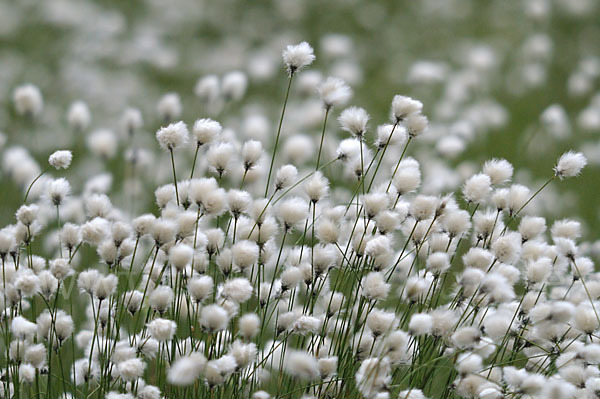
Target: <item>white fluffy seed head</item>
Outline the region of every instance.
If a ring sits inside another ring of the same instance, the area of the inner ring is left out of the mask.
[[[202,308],[200,316],[200,324],[207,332],[212,333],[226,329],[229,321],[229,316],[226,310],[222,307],[216,304],[212,304]]]
[[[118,148],[118,143],[116,134],[112,130],[104,129],[99,129],[92,132],[87,138],[87,146],[93,154],[104,159],[111,159],[116,155]]]
[[[407,132],[405,127],[395,124],[385,124],[377,126],[377,137],[375,141],[375,146],[381,150],[387,146],[400,146],[405,144],[407,140],[408,136]]]
[[[157,111],[160,118],[164,121],[168,122],[173,120],[177,118],[181,115],[182,111],[182,107],[180,98],[178,94],[174,93],[168,93],[161,97],[157,105]]]
[[[17,220],[21,223],[26,226],[31,226],[36,220],[38,216],[39,208],[36,204],[29,205],[23,205],[17,210],[16,215]]]
[[[160,318],[156,318],[147,325],[151,336],[153,338],[158,342],[162,342],[171,340],[175,334],[177,325],[174,321]]]
[[[234,149],[231,143],[225,142],[215,143],[211,145],[207,153],[207,159],[210,169],[220,177],[226,173],[230,170],[231,162],[234,155]]]
[[[315,59],[313,48],[305,41],[295,45],[288,45],[282,53],[283,61],[289,76],[290,76],[311,64]]]
[[[450,262],[448,254],[445,252],[434,252],[428,256],[427,260],[426,265],[427,270],[431,272],[432,274],[437,275],[442,274],[450,268]]]
[[[238,101],[245,95],[248,83],[247,76],[243,72],[239,71],[232,71],[223,76],[221,88],[222,94],[224,98],[228,101]]]
[[[187,289],[189,293],[191,298],[196,302],[200,302],[204,300],[210,296],[212,292],[213,288],[213,279],[209,276],[204,276],[194,277],[188,282]]]
[[[509,188],[508,199],[508,204],[509,212],[512,214],[519,210],[525,205],[529,198],[530,194],[530,190],[525,186],[518,184],[514,184]]]
[[[16,111],[22,115],[29,115],[34,117],[40,114],[43,108],[43,99],[40,91],[37,86],[30,84],[26,84],[16,88],[13,94],[13,99]]]
[[[161,148],[167,151],[172,151],[183,145],[187,143],[188,137],[188,130],[187,126],[184,122],[180,121],[178,122],[169,124],[168,126],[160,128],[156,133],[156,137],[158,141]]]
[[[468,179],[465,183],[463,190],[463,194],[466,200],[470,202],[479,203],[485,201],[487,197],[491,190],[491,178],[487,174],[481,173],[473,176]]]
[[[239,318],[238,323],[238,327],[241,334],[244,339],[249,340],[255,337],[258,333],[260,329],[260,318],[256,314],[252,313],[246,313]]]
[[[17,338],[23,340],[28,340],[32,339],[38,328],[36,324],[31,322],[23,317],[22,316],[18,316],[13,318],[11,322],[10,329],[12,333]]]
[[[303,187],[306,194],[311,202],[316,203],[328,195],[329,189],[329,182],[327,178],[319,171],[317,171],[304,183]]]
[[[433,217],[437,206],[438,201],[437,197],[431,196],[422,195],[418,195],[413,201],[410,206],[410,212],[413,217],[418,221],[425,220]]]
[[[393,123],[398,123],[406,119],[409,115],[421,113],[423,104],[419,101],[406,96],[397,95],[392,99],[391,112],[391,118]]]
[[[139,109],[133,108],[126,108],[121,117],[120,122],[122,128],[127,134],[132,135],[136,130],[140,129],[143,125],[143,119],[142,114]]]
[[[391,312],[387,312],[379,309],[373,309],[367,316],[366,321],[367,327],[370,329],[373,336],[378,337],[391,331],[396,327],[397,323],[396,317],[395,313]]]
[[[71,151],[65,150],[60,150],[62,151],[57,151],[50,155],[49,160],[50,165],[57,169],[66,169],[70,166],[72,159],[72,155]]]
[[[220,92],[220,87],[219,78],[215,75],[209,75],[199,78],[194,88],[194,92],[196,96],[200,98],[201,101],[207,104],[212,104],[219,98]]]
[[[486,162],[483,167],[483,173],[489,176],[492,185],[498,185],[507,182],[512,178],[513,172],[513,166],[507,160],[503,159],[491,159]]]
[[[172,265],[178,270],[183,270],[191,261],[194,254],[194,251],[192,247],[188,245],[180,243],[176,245],[169,250],[169,260]]]
[[[64,202],[65,198],[69,195],[71,191],[71,187],[68,181],[64,178],[60,178],[52,180],[48,183],[47,188],[47,196],[51,203],[55,206],[60,206]]]
[[[245,278],[241,277],[239,278],[235,278],[228,280],[223,284],[221,293],[224,298],[231,300],[239,304],[245,302],[251,298],[253,290],[252,284]]]
[[[192,130],[192,134],[194,135],[197,145],[201,146],[215,141],[222,131],[222,127],[220,123],[214,120],[206,118],[196,120],[193,126]]]
[[[398,195],[402,195],[406,194],[415,190],[420,186],[421,182],[421,173],[417,163],[416,166],[411,166],[409,163],[405,164],[403,160],[400,165],[392,181],[392,183],[397,191]]]
[[[292,165],[288,164],[284,165],[277,170],[275,178],[275,186],[278,191],[289,186],[294,183],[297,178],[298,172],[297,168]]]
[[[551,232],[553,239],[559,237],[574,240],[578,239],[581,235],[581,223],[575,220],[567,219],[563,219],[557,221],[552,225]]]
[[[521,238],[520,234],[512,232],[505,235],[496,239],[493,243],[491,248],[493,253],[500,262],[511,264],[515,264],[518,260],[520,255],[521,249]]]
[[[424,133],[428,126],[428,119],[424,115],[418,114],[412,114],[408,116],[404,121],[404,125],[410,138],[414,138],[419,136]]]
[[[408,330],[411,334],[416,336],[430,334],[432,331],[433,325],[433,321],[431,316],[427,314],[423,313],[417,313],[413,314],[409,323]]]
[[[280,276],[281,280],[281,284],[282,290],[286,291],[287,290],[294,289],[297,285],[302,279],[302,273],[299,268],[294,266],[290,266],[283,271]]]
[[[161,315],[169,309],[173,300],[174,296],[173,289],[169,286],[164,285],[160,285],[153,290],[149,297],[149,304],[151,308],[161,314]]]
[[[362,295],[371,300],[384,300],[386,299],[390,289],[390,284],[386,283],[384,274],[381,272],[371,272],[363,279],[362,286]]]
[[[291,351],[286,354],[284,366],[286,372],[295,377],[301,380],[309,381],[316,380],[319,376],[318,362],[314,357],[305,352],[299,351]]]
[[[232,247],[232,253],[233,263],[239,268],[243,271],[257,263],[259,255],[259,247],[255,242],[247,240],[243,240],[235,243]]]
[[[78,131],[82,131],[86,129],[89,125],[91,120],[91,115],[88,107],[86,103],[82,101],[74,101],[70,106],[67,115],[67,122],[74,130]]]
[[[587,162],[587,158],[580,152],[569,151],[561,155],[554,169],[555,175],[562,179],[566,177],[572,177],[576,176],[580,174],[582,169],[586,166]]]
[[[98,299],[103,300],[107,298],[113,294],[117,288],[118,280],[117,276],[113,274],[108,275],[103,277],[98,278],[95,282],[93,290],[94,294]]]
[[[187,386],[193,384],[199,377],[206,365],[206,359],[200,352],[195,352],[189,355],[181,357],[175,361],[168,371],[167,377],[168,383],[178,386]]]
[[[338,120],[343,130],[347,131],[359,139],[363,137],[366,132],[367,124],[369,120],[369,116],[367,112],[362,108],[356,107],[351,107],[344,110],[339,116]]]
[[[350,88],[342,79],[334,77],[329,77],[319,85],[318,90],[320,96],[324,106],[327,109],[337,106],[343,105],[349,101],[352,95],[352,91]]]
[[[525,216],[521,220],[519,227],[519,232],[521,235],[523,241],[527,241],[535,238],[544,233],[546,229],[546,221],[543,217]]]
[[[292,229],[301,222],[305,220],[307,216],[308,208],[306,202],[300,198],[296,197],[293,197],[282,201],[277,208],[277,216],[278,218],[284,226],[286,230]]]

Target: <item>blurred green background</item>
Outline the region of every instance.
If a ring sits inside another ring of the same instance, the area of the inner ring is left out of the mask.
[[[27,148],[43,168],[48,155],[56,149],[74,148],[74,166],[65,175],[76,188],[91,175],[93,167],[77,153],[86,143],[68,128],[65,115],[72,100],[85,100],[92,111],[91,131],[100,127],[118,130],[120,115],[127,106],[140,107],[146,120],[141,143],[155,152],[154,133],[160,123],[153,110],[162,93],[178,92],[183,102],[183,119],[189,122],[209,114],[194,95],[195,80],[207,74],[240,70],[249,74],[249,90],[243,101],[231,105],[215,116],[226,126],[243,129],[244,117],[258,109],[270,118],[273,135],[286,80],[279,54],[285,45],[305,40],[313,45],[318,59],[312,69],[345,78],[356,92],[352,103],[366,108],[372,117],[371,128],[387,121],[391,99],[397,93],[421,99],[433,128],[415,152],[445,159],[458,170],[475,171],[489,157],[503,157],[516,165],[516,181],[535,189],[550,175],[557,157],[566,149],[584,150],[591,163],[580,178],[556,183],[538,200],[550,220],[569,216],[584,222],[590,240],[598,238],[599,217],[596,196],[600,123],[580,124],[580,114],[589,107],[600,111],[597,95],[600,70],[600,8],[598,0],[479,1],[475,0],[377,1],[340,0],[216,1],[69,1],[0,1],[0,129],[6,136],[5,148],[18,144]],[[34,123],[16,115],[11,98],[14,88],[27,81],[40,86],[46,104],[42,117]],[[457,122],[468,120],[475,134],[464,140],[465,150],[453,156],[442,156],[436,147],[441,136],[452,134]],[[0,214],[1,225],[12,224],[22,191],[3,171]],[[552,104],[560,104],[568,115],[569,133],[556,138],[540,120],[541,113]],[[122,159],[125,145],[122,139],[119,156],[106,164],[114,174],[113,188],[123,177]],[[415,64],[425,60],[435,67],[429,76],[415,76]],[[316,126],[307,134],[319,134]],[[496,108],[477,108],[492,103]]]

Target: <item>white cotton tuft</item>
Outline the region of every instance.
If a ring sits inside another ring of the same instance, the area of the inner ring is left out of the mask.
[[[245,142],[242,148],[241,154],[243,163],[244,171],[248,171],[257,165],[263,153],[262,145],[259,141],[255,140],[250,140]]]
[[[366,132],[367,124],[369,120],[369,116],[367,112],[362,108],[356,107],[351,107],[344,110],[339,116],[338,120],[343,130],[346,130],[354,136],[360,139],[363,137]]]
[[[212,304],[202,308],[200,316],[200,323],[204,329],[210,333],[212,333],[226,329],[229,321],[229,316],[226,310],[222,307],[216,304]]]
[[[71,192],[71,187],[68,181],[64,178],[60,178],[50,181],[47,185],[47,196],[50,201],[54,206],[58,206],[62,204],[65,199]]]
[[[204,276],[195,277],[188,281],[187,289],[189,293],[191,298],[196,302],[200,302],[204,300],[209,297],[212,293],[213,289],[213,279],[209,276],[204,275]]]
[[[117,367],[117,371],[120,378],[125,381],[135,381],[143,376],[146,365],[141,359],[137,358],[132,358],[118,363]]]
[[[391,116],[392,122],[397,123],[401,122],[410,115],[420,113],[422,109],[423,105],[420,101],[413,99],[409,97],[400,95],[395,95],[392,101],[391,110]]]
[[[160,118],[164,121],[171,121],[177,118],[181,115],[182,111],[182,107],[180,98],[178,94],[174,93],[168,93],[161,97],[157,105],[157,111]]]
[[[470,202],[479,203],[484,202],[491,190],[491,178],[486,174],[481,173],[473,176],[466,181],[463,190],[463,194],[466,200]]]
[[[521,220],[518,230],[522,237],[523,242],[536,238],[543,233],[546,229],[546,220],[542,217],[524,216]]]
[[[78,131],[82,131],[88,128],[91,120],[91,115],[88,107],[86,103],[82,101],[74,101],[70,106],[67,115],[67,122],[74,130]]]
[[[203,102],[210,105],[214,103],[218,98],[220,94],[220,87],[219,78],[215,75],[209,75],[199,78],[194,88],[194,94]]]
[[[352,95],[352,91],[350,88],[342,79],[334,77],[329,77],[319,85],[318,90],[320,96],[324,106],[327,109],[337,106],[343,105],[349,101]]]
[[[40,114],[43,108],[43,100],[41,92],[37,86],[30,84],[26,84],[16,88],[13,94],[13,99],[16,111],[22,115],[36,116]]]
[[[492,185],[498,185],[507,182],[512,178],[513,172],[513,166],[509,162],[504,159],[491,159],[486,162],[483,167],[483,171],[490,179]]]
[[[428,126],[428,119],[424,115],[418,114],[411,114],[404,120],[404,125],[410,138],[414,138],[419,136],[424,133]]]
[[[284,165],[277,170],[275,178],[275,184],[276,190],[280,190],[289,186],[293,184],[297,178],[298,172],[297,168],[295,166],[288,164],[289,165]]]
[[[221,87],[222,94],[226,101],[239,101],[245,95],[248,83],[247,76],[243,72],[239,71],[232,71],[223,76]]]
[[[160,285],[153,290],[149,297],[149,304],[152,309],[156,311],[161,315],[169,309],[171,305],[174,298],[174,294],[173,289],[169,286],[164,285]]]
[[[206,365],[206,358],[201,353],[195,352],[189,355],[181,357],[174,362],[167,373],[167,379],[169,383],[178,386],[187,386],[193,384],[199,377]]]
[[[290,351],[286,354],[284,367],[287,373],[301,380],[309,381],[316,380],[319,376],[318,362],[313,356],[301,351]]]
[[[388,382],[391,369],[389,361],[387,357],[382,358],[371,358],[363,360],[355,376],[357,387],[364,397],[368,398],[375,397],[379,392],[383,390]]]
[[[306,42],[304,41],[296,45],[288,45],[282,53],[283,61],[289,76],[290,76],[311,64],[315,59],[313,48]]]
[[[243,240],[235,243],[231,248],[232,252],[233,263],[241,270],[245,270],[258,262],[259,253],[259,249],[258,245],[254,242],[249,240]]]
[[[303,222],[307,217],[308,207],[305,201],[297,197],[293,197],[282,201],[277,208],[277,216],[278,218],[284,226],[286,230],[292,229],[301,222]]]
[[[192,133],[195,138],[197,146],[201,146],[212,142],[216,140],[216,139],[222,131],[222,127],[220,123],[211,119],[206,118],[196,120],[194,124],[192,129]]]
[[[311,202],[316,203],[328,195],[329,189],[329,181],[320,171],[316,171],[303,185],[304,190]]]
[[[215,143],[211,145],[207,153],[207,159],[210,170],[221,176],[229,171],[231,166],[231,162],[234,155],[234,149],[231,143],[225,142]]]
[[[171,340],[175,334],[177,325],[174,321],[160,318],[156,318],[147,325],[149,331],[152,338],[159,342],[162,342]]]
[[[168,151],[172,151],[183,145],[187,143],[188,137],[188,130],[187,125],[181,121],[176,123],[172,123],[165,127],[160,128],[156,133],[156,137],[162,149]]]
[[[122,128],[128,135],[132,135],[136,130],[140,129],[143,125],[143,121],[142,114],[139,109],[133,108],[127,108],[123,113],[120,122]]]
[[[246,313],[239,318],[238,323],[238,327],[241,334],[244,339],[249,340],[253,338],[257,335],[260,330],[261,322],[260,318],[254,313]]]
[[[555,175],[562,179],[566,177],[574,177],[580,174],[582,169],[586,166],[587,162],[586,157],[582,153],[578,152],[569,151],[561,155],[554,169]]]
[[[241,277],[225,281],[223,287],[222,294],[224,298],[229,299],[239,304],[245,302],[251,298],[253,290],[252,284],[245,278]]]
[[[70,166],[72,159],[72,155],[71,151],[64,150],[62,151],[57,151],[50,155],[49,160],[50,165],[57,169],[66,169]]]
[[[413,314],[409,323],[408,330],[411,334],[416,336],[421,335],[431,334],[433,326],[433,320],[431,316],[427,314],[423,313],[417,313]]]

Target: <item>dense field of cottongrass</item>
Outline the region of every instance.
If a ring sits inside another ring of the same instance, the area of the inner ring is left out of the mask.
[[[593,0],[530,0],[487,3],[469,0],[380,2],[288,0],[260,2],[170,0],[168,6],[159,1],[22,0],[0,4],[0,398],[157,399],[161,398],[252,399],[600,399],[600,274],[594,266],[600,256],[595,189],[600,161],[600,55],[597,48],[599,4]]]
[[[257,140],[244,140],[212,118],[201,118],[189,123],[178,120],[181,105],[175,95],[164,96],[156,109],[163,121],[153,146],[164,154],[153,162],[145,162],[146,150],[132,145],[125,152],[125,184],[119,206],[109,197],[110,176],[100,175],[77,187],[64,177],[78,158],[117,151],[112,135],[98,131],[87,136],[87,147],[50,153],[47,164],[38,164],[23,146],[5,148],[2,166],[22,189],[23,200],[12,223],[0,230],[1,286],[2,397],[181,398],[338,398],[596,398],[600,392],[599,278],[592,261],[581,249],[581,224],[568,218],[551,223],[531,212],[538,194],[579,174],[588,162],[582,153],[567,151],[548,169],[546,182],[531,188],[513,179],[513,166],[506,159],[489,159],[463,181],[456,192],[445,192],[443,183],[422,180],[422,165],[410,149],[428,134],[427,105],[407,96],[395,95],[389,106],[389,119],[374,127],[366,110],[348,105],[353,91],[341,78],[329,77],[316,84],[323,128],[314,148],[301,140],[283,147],[279,140],[297,88],[292,83],[307,73],[315,57],[309,43],[286,46],[282,56],[289,83],[282,90],[281,114],[273,145],[266,148]],[[38,87],[30,84],[15,88],[11,108],[32,126],[45,105]],[[243,96],[246,78],[241,73],[222,85],[220,94],[207,79],[198,85],[210,108]],[[78,101],[67,111],[70,128],[79,135],[86,131],[93,111]],[[124,112],[121,122],[130,144],[143,125],[141,112],[131,109]],[[322,147],[327,125],[345,132],[333,152]],[[172,180],[148,192],[146,182],[167,175]]]

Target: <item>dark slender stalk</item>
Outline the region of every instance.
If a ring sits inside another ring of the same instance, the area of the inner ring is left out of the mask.
[[[49,165],[31,182],[27,190],[24,198],[23,203],[26,203],[29,193],[31,189],[38,179],[42,177],[50,168],[50,165]]]
[[[178,190],[177,182],[175,165],[174,160],[173,148],[169,148],[170,152],[172,167],[174,184],[176,193],[176,197],[177,205],[179,206],[180,204]]]
[[[322,150],[327,121],[329,112],[330,111],[330,107],[326,107],[326,111],[325,113],[322,131],[320,142],[316,166],[316,170],[318,170],[319,169],[320,161]]]
[[[291,72],[289,79],[285,97],[280,118],[274,147],[271,160],[268,176],[267,182],[265,188],[265,192],[264,196],[267,198],[269,185],[271,178],[274,163],[277,151],[281,130],[286,108],[288,100],[292,82],[294,74]]]

